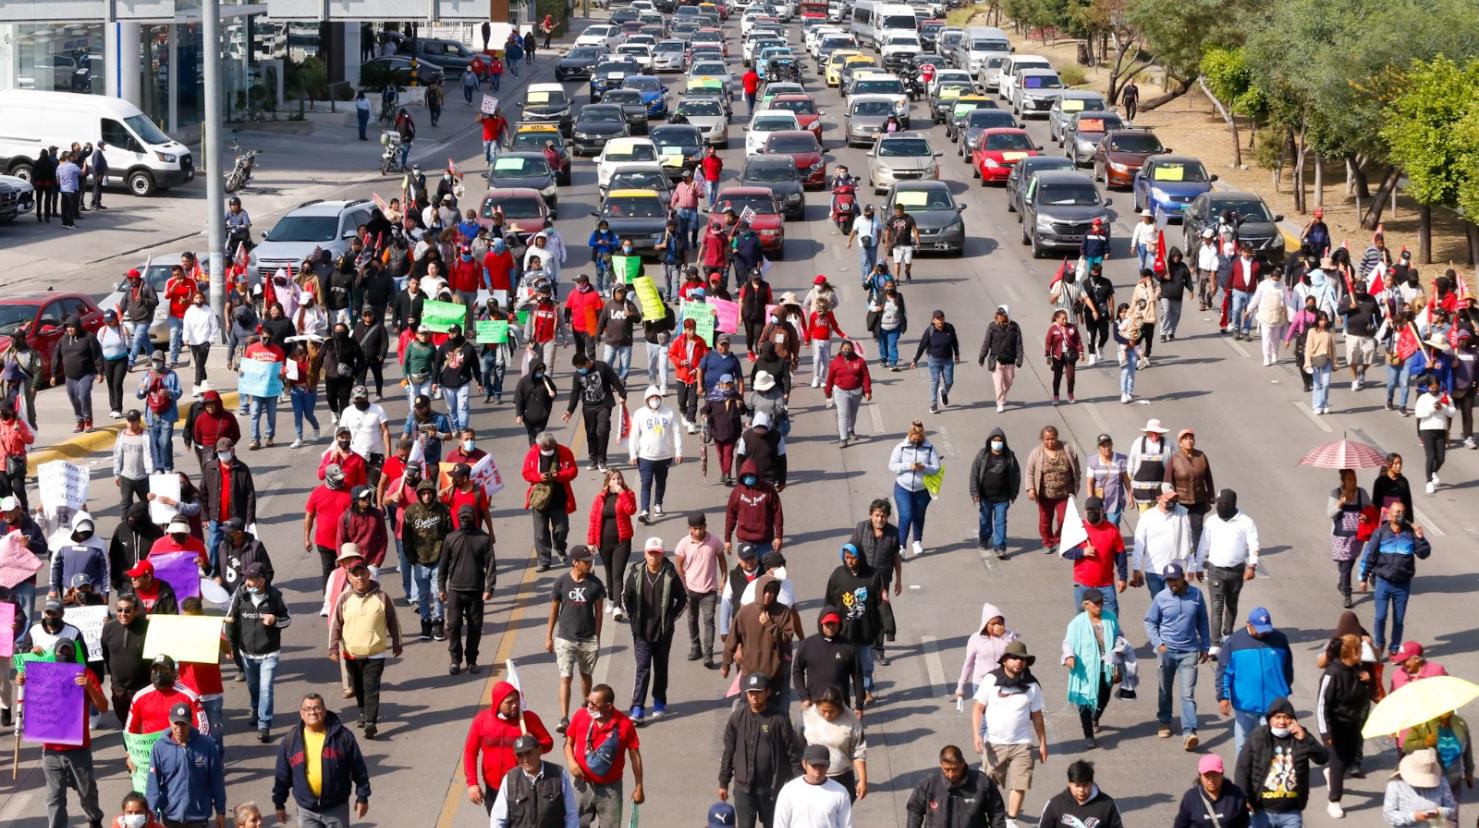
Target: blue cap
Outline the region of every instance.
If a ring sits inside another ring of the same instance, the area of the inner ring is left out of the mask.
[[[1171,563],[1165,567],[1162,573],[1162,577],[1167,580],[1172,579],[1184,579],[1185,575],[1183,567],[1179,564],[1175,563]]]
[[[1261,634],[1269,633],[1275,629],[1269,611],[1263,607],[1257,607],[1251,611],[1248,617],[1248,624],[1252,626],[1254,632]]]
[[[730,828],[737,824],[736,810],[733,805],[723,802],[712,804],[708,812],[707,821],[708,828]]]
[[[719,379],[720,384],[730,383],[734,383],[735,379],[733,375],[728,373],[724,373]]]

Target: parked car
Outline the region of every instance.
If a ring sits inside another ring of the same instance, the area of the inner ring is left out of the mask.
[[[609,55],[602,62],[598,63],[592,71],[588,85],[591,103],[600,103],[607,89],[620,88],[626,76],[639,74],[641,69],[636,62],[625,56],[618,57]]]
[[[1012,110],[1024,118],[1040,114],[1046,115],[1059,95],[1063,92],[1064,86],[1056,72],[1049,69],[1026,69],[1019,72],[1012,88]]]
[[[325,251],[334,259],[349,250],[349,240],[356,235],[358,227],[370,221],[373,204],[367,199],[349,200],[313,200],[302,203],[280,218],[271,230],[263,234],[263,241],[251,250],[248,268],[251,274],[273,273],[280,268],[298,268],[309,254],[316,250]]]
[[[739,184],[745,187],[762,187],[770,189],[783,209],[786,219],[801,220],[805,218],[805,207],[804,190],[800,174],[791,160],[783,156],[756,155],[748,158],[740,175]]]
[[[1110,225],[1108,209],[1112,201],[1102,197],[1094,182],[1082,173],[1075,170],[1044,170],[1034,173],[1027,183],[1021,202],[1022,243],[1031,246],[1033,257],[1037,258],[1054,249],[1078,249],[1095,218],[1100,219],[1107,236]]]
[[[169,314],[169,303],[163,299],[164,287],[170,277],[173,267],[180,262],[184,251],[151,256],[137,266],[143,282],[152,287],[161,298],[150,324],[149,336],[154,348],[166,347],[169,340],[168,318]],[[127,279],[118,282],[114,290],[98,302],[98,307],[104,310],[118,308],[128,287]],[[202,257],[199,261],[203,271],[209,271],[209,257]],[[208,290],[208,280],[200,284],[203,290]]]
[[[649,136],[658,151],[659,161],[670,178],[675,180],[682,177],[684,170],[695,170],[701,162],[705,142],[701,131],[694,125],[668,123],[652,128]]]
[[[1122,187],[1127,189],[1133,186],[1133,178],[1149,157],[1170,152],[1151,131],[1138,129],[1122,129],[1109,131],[1099,143],[1093,158],[1094,179],[1105,183],[1107,188]]]
[[[414,39],[416,57],[422,61],[434,64],[455,77],[459,77],[473,61],[477,54],[458,41],[446,39],[418,37]]]
[[[981,135],[985,130],[997,128],[1019,128],[1020,124],[1009,112],[999,109],[980,108],[969,111],[962,125],[957,130],[959,137],[957,144],[957,152],[968,164]]]
[[[620,190],[654,190],[664,198],[664,204],[669,199],[674,184],[658,162],[634,162],[617,165],[613,170],[605,187],[599,188],[604,199],[605,193]]]
[[[1135,212],[1150,208],[1158,220],[1163,216],[1170,220],[1179,220],[1188,205],[1203,193],[1211,191],[1213,182],[1218,180],[1218,175],[1209,175],[1201,162],[1192,156],[1164,154],[1148,158],[1135,177],[1133,185]]]
[[[0,223],[4,223],[35,210],[35,188],[30,182],[17,176],[7,175],[0,175]]]
[[[649,120],[648,109],[641,92],[635,89],[623,87],[608,90],[602,98],[602,104],[621,106],[631,135],[645,135],[649,130]]]
[[[1216,227],[1224,212],[1230,211],[1236,215],[1237,237],[1240,242],[1246,242],[1251,245],[1256,256],[1265,257],[1274,266],[1282,266],[1285,259],[1285,240],[1277,225],[1284,217],[1280,214],[1273,214],[1263,200],[1255,194],[1238,191],[1209,191],[1195,198],[1184,211],[1182,249],[1188,251],[1195,250],[1200,235],[1204,227]]]
[[[649,120],[656,119],[662,119],[668,117],[669,109],[666,85],[658,78],[652,75],[638,75],[626,77],[622,88],[635,90],[640,94],[642,103],[646,106],[646,113]]]
[[[24,327],[27,345],[38,353],[41,365],[41,376],[35,379],[38,388],[49,384],[52,373],[51,357],[56,343],[63,334],[62,324],[71,316],[78,316],[84,329],[95,332],[102,325],[102,315],[98,305],[87,295],[79,293],[46,291],[18,293],[0,297],[0,356],[10,347],[11,341]]]
[[[1021,202],[1028,183],[1036,173],[1048,171],[1072,171],[1076,169],[1070,160],[1055,156],[1039,155],[1018,161],[1012,168],[1005,185],[1007,211],[1018,213],[1018,221],[1021,222]]]
[[[634,137],[618,137],[607,142],[596,160],[598,185],[605,185],[614,169],[621,164],[637,162],[659,162],[659,155],[656,147],[650,139]]]
[[[852,146],[870,145],[876,136],[881,132],[884,125],[895,113],[894,101],[890,98],[882,96],[861,95],[853,98],[847,102],[846,122],[844,134],[847,145]]]
[[[745,141],[746,156],[760,153],[770,132],[800,130],[800,123],[795,114],[784,110],[775,110],[757,109],[751,119],[746,130]]]
[[[769,101],[768,108],[790,111],[795,114],[802,128],[812,132],[820,145],[822,141],[823,125],[821,119],[823,112],[817,108],[816,101],[810,94],[802,93],[779,94]]]
[[[914,218],[920,239],[916,250],[920,252],[940,251],[956,257],[963,253],[965,238],[965,227],[961,213],[967,205],[959,203],[951,196],[948,183],[941,181],[901,181],[890,188],[883,204],[883,216],[891,216],[895,205],[902,205],[907,213]]]
[[[946,135],[952,141],[957,140],[964,130],[964,124],[969,114],[979,109],[996,110],[995,103],[986,96],[976,94],[960,95],[956,98],[952,107],[946,114],[944,122],[946,127]]]
[[[398,54],[374,58],[361,64],[360,71],[364,78],[383,78],[403,87],[409,86],[412,72],[412,57]],[[418,59],[415,64],[415,72],[418,85],[427,86],[437,83],[445,83],[445,70],[432,62]],[[383,84],[374,87],[383,89]]]

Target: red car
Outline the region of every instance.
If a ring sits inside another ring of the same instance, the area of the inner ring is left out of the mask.
[[[784,218],[771,190],[766,187],[731,186],[722,190],[718,195],[715,207],[710,214],[711,226],[722,227],[725,222],[725,213],[732,208],[738,215],[744,215],[747,207],[752,211],[751,226],[760,237],[762,249],[773,259],[781,259],[784,240]]]
[[[1024,129],[1017,128],[994,128],[984,130],[972,155],[972,164],[975,177],[980,178],[983,186],[993,182],[1005,182],[1016,162],[1024,158],[1039,155],[1040,149]]]
[[[28,346],[37,352],[41,366],[41,376],[36,378],[37,387],[48,385],[52,374],[51,358],[56,344],[63,334],[62,326],[66,319],[74,315],[79,317],[84,329],[94,332],[102,326],[102,312],[92,299],[85,294],[52,292],[18,293],[0,298],[0,355],[9,349],[14,336],[24,328]]]
[[[784,130],[770,133],[763,148],[763,153],[767,155],[789,155],[793,160],[804,187],[811,188],[820,188],[825,186],[827,181],[826,166],[821,145],[813,132],[809,130]]]
[[[550,210],[539,191],[531,188],[498,188],[487,191],[483,199],[479,212],[479,224],[486,227],[492,225],[494,212],[501,212],[505,219],[505,226],[524,234],[534,234],[544,229]]]
[[[812,132],[820,145],[822,141],[822,131],[821,112],[817,107],[815,100],[810,94],[785,94],[777,96],[770,101],[767,108],[783,110],[793,112],[803,128]]]

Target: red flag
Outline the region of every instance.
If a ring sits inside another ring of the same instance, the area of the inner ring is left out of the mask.
[[[1371,282],[1368,286],[1368,292],[1374,296],[1380,295],[1385,289],[1383,275],[1385,271],[1384,264],[1379,263],[1371,270]]]
[[[1469,291],[1466,280],[1462,275],[1458,275],[1456,281],[1455,292],[1459,302],[1465,301],[1469,295]]]
[[[1158,230],[1156,250],[1153,266],[1153,272],[1163,274],[1167,272],[1167,250],[1164,233],[1164,229]]]
[[[249,262],[249,255],[247,249],[247,244],[238,244],[234,263],[244,271],[247,267]]]
[[[449,157],[448,162],[448,172],[455,177],[459,175],[457,168],[455,163],[451,157]]]
[[[626,403],[622,401],[620,413],[619,440],[624,441],[628,439],[630,435],[631,421],[629,410]]]
[[[1420,345],[1415,326],[1410,323],[1399,332],[1396,347],[1396,352],[1399,358],[1404,362],[1419,350]]]
[[[373,203],[383,213],[389,213],[389,205],[375,192],[372,196]]]
[[[1050,288],[1063,279],[1070,266],[1068,258],[1065,257],[1050,282]]]

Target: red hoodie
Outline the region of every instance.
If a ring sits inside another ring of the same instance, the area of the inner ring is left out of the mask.
[[[596,322],[602,308],[603,301],[599,292],[589,288],[583,290],[578,288],[568,295],[565,305],[569,316],[572,329],[577,332],[594,335],[596,331]]]
[[[454,291],[467,292],[474,292],[478,290],[483,280],[483,266],[475,259],[471,258],[464,260],[460,255],[452,259],[448,272],[448,284]]]
[[[481,766],[482,779],[490,788],[499,788],[506,773],[517,764],[512,744],[523,733],[518,725],[499,716],[497,712],[504,699],[518,692],[509,682],[499,681],[492,690],[490,707],[477,714],[471,724],[464,746],[463,761],[466,784],[470,787],[480,784],[477,774],[478,752],[482,751]],[[550,752],[553,747],[552,739],[539,717],[531,711],[525,711],[523,715],[524,729],[538,741],[542,754]]]
[[[618,541],[630,540],[634,535],[634,529],[631,518],[636,513],[636,497],[634,492],[628,489],[617,495],[615,514]],[[588,517],[587,543],[593,549],[599,548],[600,542],[606,489],[603,487],[594,497]]]
[[[739,481],[733,488],[727,505],[724,538],[727,543],[736,535],[739,541],[751,543],[767,543],[783,535],[783,513],[780,495],[770,483],[762,479],[753,488]],[[747,459],[740,469],[740,476],[757,473],[754,461]]]

